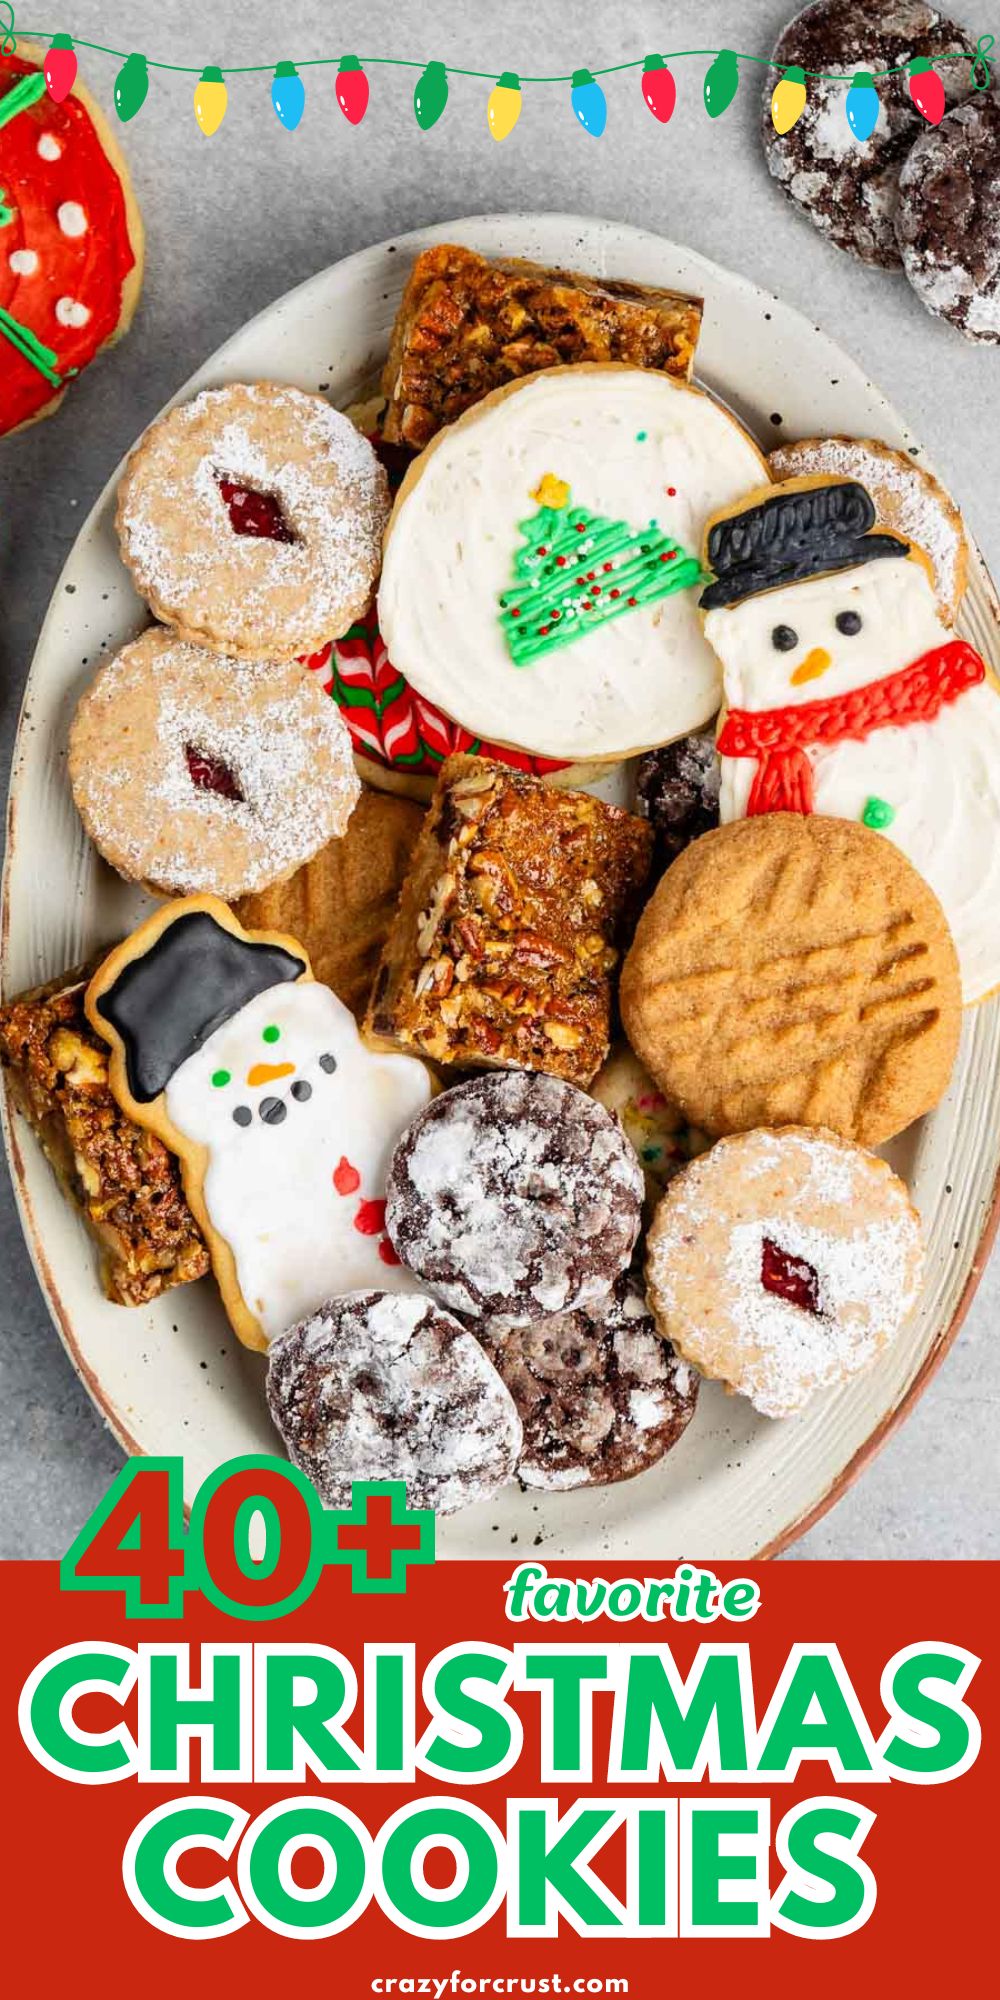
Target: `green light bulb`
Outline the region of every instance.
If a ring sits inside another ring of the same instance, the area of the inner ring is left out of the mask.
[[[704,83],[704,100],[707,113],[713,119],[722,115],[733,101],[739,85],[739,72],[737,56],[732,50],[722,50],[715,58],[706,75]]]
[[[141,108],[147,96],[149,81],[145,58],[141,54],[132,53],[127,58],[117,77],[114,90],[115,107],[119,118],[122,122],[128,122]]]
[[[448,96],[447,74],[444,64],[438,61],[431,61],[426,67],[414,90],[414,112],[420,130],[428,130],[437,122],[446,107]]]

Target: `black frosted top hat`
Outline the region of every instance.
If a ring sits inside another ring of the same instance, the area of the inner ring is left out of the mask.
[[[280,947],[239,937],[222,925],[207,911],[189,912],[168,923],[146,952],[126,964],[116,980],[97,1000],[97,1010],[119,1034],[124,1050],[129,1088],[135,1101],[147,1104],[161,1093],[180,1064],[204,1045],[214,1031],[260,993],[278,984],[298,980],[307,969],[307,962]]]
[[[777,490],[754,507],[717,521],[709,531],[707,555],[714,576],[698,600],[705,610],[730,605],[761,592],[875,559],[907,556],[910,546],[893,535],[870,532],[876,520],[875,507],[865,487],[854,480],[812,487]]]

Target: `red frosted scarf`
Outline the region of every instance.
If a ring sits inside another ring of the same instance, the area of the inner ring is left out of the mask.
[[[928,651],[898,672],[834,698],[756,712],[730,708],[716,745],[721,756],[757,758],[757,766],[746,811],[748,816],[781,810],[810,814],[814,803],[814,781],[807,748],[847,740],[863,741],[873,729],[934,720],[942,707],[985,678],[984,663],[965,640],[954,639]]]

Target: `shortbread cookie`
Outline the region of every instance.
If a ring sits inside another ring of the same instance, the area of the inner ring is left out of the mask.
[[[679,1439],[694,1413],[699,1385],[697,1375],[660,1335],[640,1283],[624,1273],[603,1300],[591,1307],[540,1320],[496,1338],[487,1325],[476,1330],[512,1395],[523,1426],[524,1440],[516,1474],[523,1487],[552,1490],[608,1484],[628,1479],[654,1465]]]
[[[939,481],[906,452],[896,451],[877,440],[839,437],[805,439],[781,445],[769,455],[772,478],[781,483],[806,474],[859,482],[871,497],[879,523],[907,541],[915,543],[931,561],[939,610],[949,624],[954,622],[965,587],[969,547],[959,509]]]
[[[896,233],[906,276],[926,309],[949,322],[971,341],[1000,344],[1000,100],[994,87],[950,112],[937,127],[922,132],[904,164],[895,219]]]
[[[387,1183],[386,1227],[401,1260],[454,1312],[497,1321],[495,1331],[592,1304],[604,1297],[631,1257],[639,1227],[643,1185],[639,1164],[616,1118],[582,1092],[554,1077],[509,1071],[480,1077],[441,1094],[415,1119],[394,1150]]]
[[[958,51],[971,55],[973,46],[965,30],[937,9],[918,0],[882,0],[876,9],[865,0],[817,0],[795,16],[778,38],[764,82],[761,116],[764,151],[770,172],[799,209],[833,243],[871,265],[897,266],[900,260],[894,229],[900,169],[926,125],[900,74],[878,81],[879,115],[873,134],[864,144],[857,143],[845,115],[845,95],[854,72],[897,69],[917,57],[933,57]],[[807,103],[793,128],[782,136],[774,130],[770,105],[778,67],[798,65],[807,72]],[[943,63],[938,71],[950,106],[959,103],[972,89],[968,62]]]
[[[360,790],[345,726],[316,683],[294,663],[233,662],[154,626],[103,665],[78,704],[70,735],[69,768],[74,797],[86,830],[105,859],[121,874],[166,895],[208,892],[229,901],[284,880],[346,827]]]
[[[718,828],[687,849],[668,870],[644,912],[622,972],[622,1019],[631,1044],[669,1099],[698,1127],[715,1134],[786,1123],[822,1125],[869,1146],[887,1140],[937,1103],[948,1083],[957,1047],[961,1014],[958,965],[944,915],[933,893],[892,843],[864,826],[828,817],[773,813]]]
[[[431,1079],[420,1062],[367,1048],[348,1009],[312,976],[307,956],[295,939],[275,933],[247,933],[223,903],[204,895],[164,905],[104,961],[87,988],[86,1009],[91,1026],[111,1047],[110,1085],[120,1107],[180,1156],[185,1194],[206,1241],[228,1315],[242,1342],[258,1349],[338,1292],[356,1288],[413,1289],[385,1234],[385,1174],[392,1147],[431,1094]]]
[[[0,338],[0,435],[54,412],[70,384],[102,349],[116,341],[128,330],[141,292],[145,234],[124,158],[96,102],[79,80],[58,105],[47,93],[42,72],[45,52],[19,36],[0,46],[0,98],[8,102],[19,91],[20,109],[3,124],[0,148],[0,306],[9,318],[6,335]]]
[[[725,712],[716,743],[721,760],[720,806],[722,822],[775,810],[828,814],[875,828],[901,849],[939,896],[955,942],[966,1003],[978,1001],[1000,984],[1000,703],[981,656],[943,623],[923,553],[878,524],[872,500],[860,482],[810,475],[759,491],[709,525],[706,557],[715,574],[702,596],[706,634],[722,662]]]
[[[362,1291],[331,1299],[271,1345],[266,1390],[270,1411],[293,1463],[308,1476],[326,1507],[350,1505],[353,1481],[394,1480],[405,1482],[408,1504],[447,1514],[491,1496],[511,1478],[521,1444],[521,1426],[512,1397],[474,1335],[432,1301],[421,1295]]]
[[[438,436],[409,472],[397,497],[386,543],[378,603],[380,628],[391,658],[410,684],[474,735],[554,759],[611,761],[702,726],[719,707],[717,666],[705,647],[696,612],[700,535],[708,515],[760,479],[764,460],[740,425],[707,395],[660,374],[624,366],[551,369],[493,394]]]
[[[720,1379],[770,1417],[786,1417],[803,1409],[817,1390],[837,1387],[871,1366],[897,1335],[918,1295],[923,1259],[920,1224],[905,1187],[885,1162],[826,1131],[788,1127],[778,1130],[753,1130],[722,1141],[674,1180],[660,1204],[647,1243],[646,1271],[649,1299],[661,1332],[702,1374]]]
[[[618,1118],[637,1155],[645,1181],[644,1216],[648,1221],[669,1179],[710,1143],[706,1135],[688,1124],[679,1109],[669,1102],[625,1041],[618,1042],[589,1088],[590,1095]]]
[[[424,817],[420,807],[410,800],[363,788],[343,836],[332,840],[290,878],[272,888],[241,899],[235,912],[246,929],[291,933],[303,944],[317,979],[329,986],[360,1022],[364,1016],[377,965],[395,913],[398,897]]]
[[[116,523],[124,561],[155,616],[213,651],[248,659],[285,660],[317,650],[365,611],[378,573],[382,535],[388,514],[388,480],[369,442],[322,397],[271,382],[207,390],[157,420],[132,451],[119,490]]]

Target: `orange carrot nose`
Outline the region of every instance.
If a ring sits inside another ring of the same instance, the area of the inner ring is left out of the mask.
[[[822,647],[811,650],[790,675],[790,684],[796,686],[801,685],[819,677],[828,670],[832,663],[832,655]]]
[[[256,1087],[271,1083],[294,1073],[294,1064],[287,1062],[278,1064],[256,1063],[247,1071],[246,1082],[249,1087]]]

